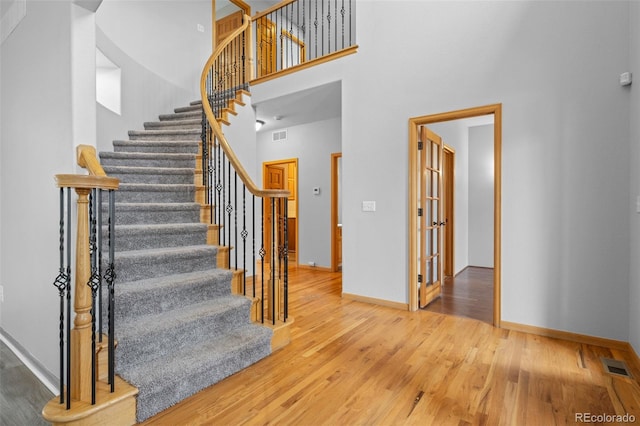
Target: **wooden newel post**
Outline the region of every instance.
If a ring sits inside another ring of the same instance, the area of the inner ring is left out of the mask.
[[[75,188],[78,195],[77,208],[76,271],[75,278],[74,327],[71,331],[70,341],[71,345],[71,393],[72,399],[91,402],[91,396],[92,382],[91,373],[92,353],[91,338],[92,304],[91,290],[88,285],[91,275],[89,236],[89,207],[88,196],[91,190],[86,188]]]

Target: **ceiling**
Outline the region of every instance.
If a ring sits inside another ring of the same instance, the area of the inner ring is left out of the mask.
[[[255,104],[253,105],[256,111],[256,118],[265,123],[259,132],[266,132],[308,123],[341,117],[341,81],[327,84]]]

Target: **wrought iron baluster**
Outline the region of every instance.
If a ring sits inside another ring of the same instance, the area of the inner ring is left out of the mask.
[[[66,308],[67,312],[66,327],[66,335],[67,339],[66,350],[66,376],[67,380],[66,393],[66,408],[70,410],[71,396],[71,343],[70,338],[71,334],[71,293],[72,289],[71,272],[71,191],[69,187],[67,190],[67,247],[67,261],[66,270],[67,279]]]
[[[91,273],[87,286],[91,289],[91,345],[91,404],[94,405],[96,396],[96,359],[95,355],[96,351],[96,293],[99,287],[99,282],[97,262],[97,215],[95,211],[96,207],[97,195],[98,190],[94,188],[89,195],[89,221],[90,225],[89,234],[89,246]]]
[[[243,295],[246,295],[246,277],[247,273],[246,260],[246,245],[248,234],[246,223],[246,187],[243,183],[242,188],[243,188],[242,195],[242,205],[243,227],[241,233],[243,249],[243,280],[242,285],[243,291]]]
[[[65,199],[64,188],[60,188],[59,199],[59,272],[53,283],[58,290],[59,296],[59,364],[60,404],[65,403],[64,382],[65,352],[64,350],[65,346],[64,342],[65,332],[65,292],[68,292],[69,283],[70,283],[69,271],[65,264]],[[67,410],[69,407],[70,398],[67,398]],[[67,252],[71,251],[67,240]],[[68,221],[66,226],[71,227]],[[70,192],[69,187],[66,192]]]
[[[108,209],[109,213],[108,222],[108,229],[109,253],[108,266],[105,272],[105,280],[108,286],[108,320],[109,324],[108,337],[108,381],[110,385],[110,391],[114,393],[115,387],[115,367],[114,363],[115,349],[115,288],[114,290],[116,277],[115,266],[115,194],[114,190],[109,190],[108,195]]]
[[[284,199],[284,207],[283,211],[284,223],[284,269],[283,273],[284,277],[283,282],[283,293],[284,303],[283,310],[284,308],[283,317],[284,321],[286,322],[288,315],[288,258],[289,254],[288,249],[288,199],[286,196]]]
[[[276,325],[275,324],[275,312],[276,308],[275,303],[275,293],[276,277],[275,273],[276,265],[276,241],[277,233],[276,235],[277,221],[275,203],[276,198],[271,198],[271,266],[270,264],[271,272],[270,274],[271,278],[271,287],[270,300],[269,302],[271,306],[272,324]]]
[[[264,323],[264,287],[265,285],[264,268],[265,257],[266,253],[264,243],[264,198],[261,198],[261,247],[259,252],[261,259],[261,322]]]

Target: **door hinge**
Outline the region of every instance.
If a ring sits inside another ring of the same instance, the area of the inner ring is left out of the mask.
[[[418,217],[421,217],[423,214],[423,210],[422,208],[418,208]]]
[[[418,283],[422,283],[423,282],[423,278],[422,274],[418,274]]]
[[[418,141],[418,150],[422,150],[423,148],[423,143],[422,141]]]

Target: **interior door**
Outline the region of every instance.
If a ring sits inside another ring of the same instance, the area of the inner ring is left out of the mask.
[[[276,33],[276,27],[275,23],[263,16],[256,21],[256,41],[257,41],[255,54],[257,63],[257,78],[265,76],[277,71],[276,67],[277,45],[277,41],[278,37]]]
[[[235,30],[241,26],[243,22],[243,11],[240,10],[236,12],[220,19],[216,21],[216,33],[215,44],[214,48]]]
[[[420,180],[419,203],[419,271],[419,304],[421,308],[426,306],[441,295],[442,281],[442,227],[445,223],[442,219],[442,195],[443,191],[442,169],[443,145],[441,137],[422,125],[419,132],[419,147],[420,151],[419,160]]]
[[[286,184],[285,180],[286,178],[285,169],[283,166],[273,165],[266,166],[266,178],[264,182],[265,189],[286,189]],[[266,252],[265,257],[265,262],[271,262],[271,255],[272,237],[271,233],[272,225],[272,216],[271,199],[265,200],[264,215],[264,247]]]

